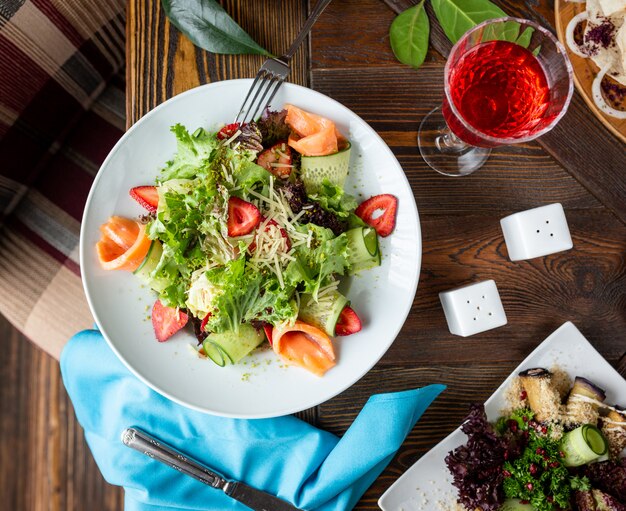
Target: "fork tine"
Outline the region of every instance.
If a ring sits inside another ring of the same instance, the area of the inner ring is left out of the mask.
[[[245,114],[241,120],[242,123],[248,122],[254,119],[252,118],[249,119],[250,114],[254,112],[257,101],[262,92],[266,90],[273,75],[266,70],[264,70],[261,79],[257,85],[255,93],[252,98],[248,106]]]
[[[274,79],[274,75],[270,72],[266,71],[263,81],[260,83],[254,96],[248,107],[246,114],[242,120],[244,122],[250,122],[254,120],[254,115],[258,107],[259,103],[263,101],[263,99],[266,95],[268,89],[271,85],[272,80]]]
[[[234,122],[242,122],[242,124],[247,115],[248,111],[245,110],[246,104],[252,93],[255,89],[257,84],[262,77],[264,80],[265,71],[264,69],[260,69],[248,91],[248,93],[245,98],[236,117]],[[245,112],[244,117],[240,120],[240,116]],[[253,98],[252,104],[254,102]],[[256,95],[253,97],[256,98]],[[258,89],[257,92],[258,95]]]
[[[275,95],[280,88],[284,82],[285,78],[280,78],[282,79],[279,79],[273,91],[268,99],[265,106],[269,106]]]
[[[277,90],[275,86],[281,84],[283,80],[280,76],[276,75],[272,75],[271,79],[270,79],[263,95],[259,100],[255,108],[251,110],[251,121],[256,119],[258,115],[262,113],[265,106],[269,104],[270,98],[274,95]]]

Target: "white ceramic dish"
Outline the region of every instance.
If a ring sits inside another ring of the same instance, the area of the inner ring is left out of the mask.
[[[272,352],[253,353],[244,364],[222,368],[193,355],[187,346],[196,342],[191,334],[178,334],[165,344],[156,342],[149,316],[155,297],[128,272],[106,272],[99,267],[94,247],[100,236],[98,228],[112,214],[135,217],[143,211],[127,194],[131,187],[154,182],[155,176],[175,151],[175,139],[169,129],[173,124],[182,123],[192,131],[199,127],[215,129],[234,118],[252,80],[234,80],[202,86],[172,98],[147,114],[121,138],[104,162],[89,194],[81,228],[80,257],[84,287],[94,318],[111,347],[135,374],[158,392],[188,407],[218,415],[246,418],[259,418],[283,415],[309,408],[331,398],[357,381],[382,357],[394,340],[408,315],[415,295],[421,261],[421,236],[418,215],[413,195],[403,170],[388,147],[369,125],[343,105],[315,91],[291,84],[285,84],[271,103],[277,108],[288,102],[332,119],[353,144],[350,176],[345,187],[351,194],[361,193],[363,199],[375,194],[390,193],[398,197],[397,225],[393,234],[382,240],[383,261],[381,266],[351,280],[345,291],[364,322],[362,332],[335,342],[339,363],[321,379],[297,367],[286,368]]]
[[[626,382],[608,362],[600,355],[571,322],[567,322],[550,335],[519,365],[485,403],[488,419],[495,420],[499,415],[499,411],[506,406],[504,394],[511,381],[520,371],[533,367],[543,367],[550,368],[556,365],[567,371],[570,377],[584,376],[606,390],[606,402],[610,404],[618,402],[626,393]],[[458,428],[423,456],[400,477],[379,499],[379,507],[385,511],[415,511],[452,509],[457,493],[444,461],[448,452],[465,443],[468,437]]]

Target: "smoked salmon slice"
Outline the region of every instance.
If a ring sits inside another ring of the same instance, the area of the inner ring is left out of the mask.
[[[286,105],[287,113],[285,121],[289,127],[294,131],[296,136],[291,136],[287,143],[297,151],[306,156],[324,156],[338,152],[338,141],[343,141],[345,140],[332,121],[321,116],[307,112],[292,105]]]
[[[338,146],[337,137],[335,136],[333,127],[328,127],[317,133],[298,139],[292,136],[289,137],[288,142],[289,146],[305,156],[323,156],[333,154],[338,152]]]
[[[328,127],[333,127],[335,130],[335,125],[333,121],[323,117],[303,110],[290,104],[284,106],[288,113],[284,121],[301,137],[306,137],[314,134]]]
[[[298,320],[292,325],[286,323],[275,326],[272,332],[272,345],[275,352],[283,359],[292,364],[297,365],[319,376],[323,376],[327,371],[335,365],[335,355],[331,339],[322,330]]]
[[[138,268],[146,256],[152,241],[147,236],[145,230],[147,226],[133,220],[117,216],[111,216],[107,222],[100,227],[102,235],[100,240],[96,245],[99,262],[104,270],[122,270],[133,271]]]

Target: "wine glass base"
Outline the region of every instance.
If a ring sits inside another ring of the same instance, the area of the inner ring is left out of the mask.
[[[441,107],[436,107],[421,122],[417,139],[420,152],[427,164],[436,171],[447,176],[463,176],[471,174],[482,166],[486,161],[491,153],[491,149],[472,146],[464,142],[454,135],[449,128],[442,113]]]

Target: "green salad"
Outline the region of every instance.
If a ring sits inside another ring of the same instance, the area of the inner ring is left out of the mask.
[[[157,340],[164,341],[190,322],[200,343],[198,352],[220,365],[234,364],[267,339],[281,357],[320,375],[334,365],[331,336],[353,334],[361,329],[361,320],[338,289],[341,279],[379,265],[382,258],[377,237],[389,235],[394,228],[397,200],[393,195],[378,195],[360,203],[343,189],[350,162],[351,146],[330,121],[290,106],[280,112],[267,112],[257,123],[227,125],[215,133],[199,127],[193,132],[179,124],[171,128],[177,142],[177,152],[161,171],[153,185],[137,186],[129,194],[147,209],[147,214],[135,221],[137,236],[117,245],[120,230],[135,231],[131,221],[114,216],[103,227],[97,253],[105,269],[129,269],[158,296],[151,314]]]

